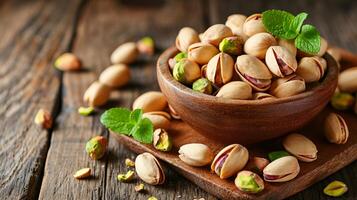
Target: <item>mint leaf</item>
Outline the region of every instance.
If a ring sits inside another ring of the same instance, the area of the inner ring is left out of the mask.
[[[290,25],[291,23],[294,19],[294,15],[288,12],[279,10],[268,10],[262,13],[262,20],[266,30],[275,36],[286,39],[290,38],[286,38],[286,34],[290,29]]]
[[[285,39],[293,39],[297,37],[300,32],[301,28],[302,25],[306,18],[307,18],[308,14],[307,14],[303,12],[294,17],[294,18],[290,23],[289,29],[284,35]]]
[[[113,108],[108,110],[103,113],[100,119],[101,123],[107,128],[117,133],[128,135],[135,124],[131,124],[129,118],[130,120],[130,113],[131,113],[128,109],[122,108]]]
[[[142,113],[143,113],[141,109],[135,109],[135,110],[131,112],[130,117],[130,119],[132,123],[136,123],[140,121],[142,117]]]
[[[150,144],[148,143],[152,143],[153,135],[153,125],[151,121],[147,118],[144,118],[132,129],[131,134],[133,137],[135,139],[140,142]]]
[[[301,32],[295,40],[295,46],[302,51],[309,54],[317,54],[320,50],[320,35],[316,28],[314,26],[310,25],[306,24],[308,25],[303,25],[302,28]]]

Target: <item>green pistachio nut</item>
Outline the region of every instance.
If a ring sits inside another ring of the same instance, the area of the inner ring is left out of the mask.
[[[238,188],[240,190],[244,192],[251,193],[256,193],[261,192],[264,188],[264,181],[256,174],[252,172],[248,171],[242,171],[240,172],[239,172],[235,180],[235,184]]]
[[[163,129],[159,129],[161,128],[157,129],[156,129],[153,134],[153,144],[156,149],[162,151],[166,152],[171,150],[172,146],[172,142],[171,138],[170,138],[168,133]]]
[[[142,183],[139,184],[134,187],[136,188],[134,188],[136,192],[141,192],[145,191],[144,184]]]
[[[193,83],[192,89],[195,91],[207,94],[212,94],[213,89],[212,86],[211,82],[207,79],[205,78],[201,78],[197,80]]]
[[[101,136],[95,136],[86,143],[86,151],[90,157],[94,160],[97,160],[103,157],[106,151],[107,147],[107,140],[105,137]]]
[[[151,55],[154,53],[155,47],[154,40],[150,37],[146,36],[148,37],[144,37],[137,42],[137,47],[139,51],[140,52],[144,54]]]
[[[235,37],[228,37],[222,40],[219,45],[219,50],[222,52],[232,55],[239,55],[242,53],[243,43],[244,43],[242,39],[239,37],[233,36]]]
[[[334,197],[338,197],[342,195],[346,192],[347,192],[348,188],[347,187],[343,182],[339,181],[333,181],[325,187],[323,191],[326,195]]]
[[[201,70],[198,64],[186,58],[183,59],[182,59],[177,63],[175,65],[173,71],[173,77],[178,81],[186,85],[190,85],[191,84],[201,76]]]
[[[188,57],[187,53],[181,52],[177,54],[174,58],[174,59],[176,63],[183,59],[183,58],[187,58]]]
[[[334,94],[331,100],[331,104],[335,109],[340,110],[346,110],[350,108],[354,105],[355,100],[354,96],[348,93],[340,92]]]
[[[134,176],[134,171],[130,170],[125,174],[118,174],[117,179],[122,182],[128,182],[132,180],[133,180]]]
[[[156,197],[152,196],[147,199],[149,200],[158,200]]]
[[[279,158],[287,156],[291,156],[290,155],[288,152],[284,151],[275,151],[268,154],[269,159],[271,162]]]
[[[92,115],[90,114],[94,113],[94,108],[92,107],[80,107],[79,109],[78,107],[78,112],[80,115],[87,116]]]

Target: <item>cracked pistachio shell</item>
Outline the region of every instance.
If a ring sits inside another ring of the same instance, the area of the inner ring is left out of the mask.
[[[196,80],[200,78],[201,74],[201,70],[198,64],[186,58],[185,58],[176,63],[173,70],[173,77],[178,81],[183,84],[190,85]]]
[[[348,93],[340,92],[336,92],[331,99],[331,104],[335,109],[340,110],[346,110],[351,109],[355,102],[355,97],[352,95]]]
[[[321,59],[317,57],[313,56],[315,57],[305,57],[300,60],[296,74],[303,78],[304,79],[306,83],[314,82],[319,80],[323,77],[324,73],[324,67]]]
[[[141,95],[134,101],[133,106],[133,110],[138,109],[142,109],[144,113],[146,112],[157,111],[161,111],[165,109],[167,105],[167,102],[165,97],[161,92],[155,91],[150,91]]]
[[[185,163],[191,166],[204,166],[210,163],[213,159],[214,155],[210,148],[207,146],[203,144],[197,143],[189,143],[191,144],[186,144],[180,147],[179,152],[178,150],[179,156],[179,158]]]
[[[291,54],[289,50],[288,51],[285,47],[277,46],[272,46],[270,47],[269,47],[266,53],[265,59],[266,63],[267,66],[272,73],[279,77],[283,77],[291,74],[295,72],[298,68],[297,61],[294,55]]]
[[[341,72],[338,79],[338,86],[341,91],[344,92],[354,93],[357,92],[357,67],[351,67],[353,68],[349,68]]]
[[[163,169],[160,164],[159,161],[151,154],[146,152],[137,156],[135,160],[135,169],[138,176],[145,182],[149,184],[154,185],[163,184],[165,180],[165,175]]]
[[[207,79],[219,87],[225,84],[231,80],[233,75],[234,60],[231,56],[225,53],[221,52],[212,58],[207,65],[206,74]]]
[[[270,34],[268,33],[258,33],[248,38],[244,45],[244,50],[246,54],[254,56],[260,59],[264,59],[266,54],[266,52],[270,46],[274,46],[277,45],[276,39]]]
[[[228,54],[237,56],[238,55],[242,54],[244,41],[240,36],[231,36],[233,37],[229,37],[225,38],[221,41],[219,45],[219,49],[220,51]]]
[[[110,96],[111,90],[111,88],[97,81],[94,81],[85,92],[83,97],[83,101],[87,103],[89,106],[94,107],[104,105],[108,100]]]
[[[99,82],[100,82],[110,87],[116,88],[124,85],[127,84],[130,79],[130,71],[128,66],[124,64],[117,64],[108,67],[100,74],[99,78]]]
[[[344,119],[339,115],[335,113],[330,113],[325,120],[324,126],[324,130],[325,136],[329,142],[337,144],[345,144],[347,141],[349,136],[349,132],[348,127]]]
[[[155,129],[160,129],[158,128],[167,129],[170,127],[170,121],[171,117],[170,114],[167,113],[162,111],[153,111],[151,112],[147,112],[143,114],[143,117],[148,118],[152,123]]]
[[[187,27],[183,27],[179,32],[176,38],[176,43],[175,41],[176,47],[176,48],[180,50],[182,52],[187,52],[190,45],[196,43],[200,41],[198,34],[193,28]]]
[[[240,14],[235,14],[228,16],[226,21],[225,24],[227,26],[232,30],[233,34],[239,34],[243,33],[243,25],[245,21],[248,18],[244,15]]]
[[[250,171],[245,170],[238,173],[236,178],[235,180],[235,184],[238,189],[244,192],[251,193],[257,193],[261,192],[264,188],[264,181],[256,174]]]
[[[240,100],[251,99],[252,97],[252,89],[250,85],[242,81],[232,81],[222,86],[218,92],[216,96],[219,97],[231,99],[242,99]]]
[[[270,94],[262,92],[256,92],[258,93],[254,93],[253,98],[255,100],[267,100],[272,99],[270,100],[275,99],[277,98],[275,97]]]
[[[291,156],[286,156],[275,160],[266,166],[263,171],[264,180],[268,182],[285,182],[293,179],[298,175],[300,171],[300,167],[298,161],[295,157]]]
[[[279,46],[283,47],[290,51],[291,54],[295,57],[297,53],[297,49],[294,43],[294,40],[278,39],[278,41],[277,41]]]
[[[289,135],[285,137],[283,141],[283,145],[286,151],[295,156],[298,160],[306,162],[311,162],[317,159],[317,153],[318,151],[315,145],[311,140],[304,136],[300,134],[295,134],[295,133]]]
[[[211,44],[218,47],[219,43],[225,38],[228,37],[233,36],[233,34],[231,30],[228,26],[221,24],[215,24],[210,27],[203,33],[202,38],[202,42]]]
[[[262,21],[262,16],[259,12],[258,14],[254,14],[249,16],[245,21],[243,25],[243,30],[244,34],[248,36],[249,37],[253,36],[255,34],[263,32],[267,32],[266,31],[265,27]]]
[[[113,65],[114,64],[129,64],[133,62],[137,57],[139,53],[135,42],[129,42],[125,43],[116,48],[111,55],[110,59]]]
[[[270,93],[274,96],[278,98],[280,98],[292,96],[300,93],[304,91],[305,91],[305,81],[300,77],[294,74],[281,78],[279,78],[274,81],[273,82],[270,89]]]
[[[240,55],[242,56],[238,56],[236,62],[235,66],[235,70],[243,81],[249,84],[254,90],[259,91],[265,91],[269,89],[270,88],[272,75],[265,64],[262,61],[255,57],[250,55]]]
[[[213,90],[212,84],[211,83],[208,79],[204,78],[201,78],[197,80],[193,83],[192,89],[195,91],[200,92],[206,94],[211,94]]]
[[[336,197],[342,196],[346,191],[347,193],[348,187],[343,182],[339,181],[333,181],[326,186],[323,191],[324,193],[325,194],[329,196]]]
[[[166,152],[171,150],[172,146],[172,141],[168,133],[164,129],[158,128],[160,129],[156,129],[153,134],[153,146],[157,149],[161,151],[162,151]]]
[[[247,149],[243,146],[239,144],[232,144],[222,149],[216,156],[213,161],[211,165],[211,170],[215,172],[221,179],[224,179],[230,177],[234,175],[239,171],[242,170],[247,163],[249,158],[249,154]]]
[[[210,44],[204,43],[195,43],[191,45],[190,45],[188,49],[188,58],[193,61],[201,65],[206,64],[207,64],[212,57],[219,53],[218,49],[214,46]]]

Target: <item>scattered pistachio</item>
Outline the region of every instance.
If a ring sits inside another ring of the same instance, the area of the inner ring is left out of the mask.
[[[130,71],[128,66],[124,64],[116,64],[106,68],[100,75],[99,78],[99,82],[100,82],[110,87],[115,88],[121,87],[128,83],[130,79]]]
[[[324,125],[324,130],[325,136],[329,142],[337,144],[344,144],[347,142],[349,135],[349,130],[347,125],[344,119],[339,115],[335,113],[331,113],[326,117]]]
[[[137,46],[135,42],[128,42],[126,43],[125,43],[116,48],[111,55],[110,59],[113,65],[114,64],[130,64],[136,59],[138,55],[138,51]]]
[[[353,67],[345,70],[340,73],[338,79],[338,86],[341,91],[344,92],[354,93],[357,92],[357,67]]]
[[[128,158],[126,158],[125,161],[125,165],[129,167],[135,167],[135,162],[132,160]]]
[[[83,168],[75,172],[74,176],[73,174],[74,178],[79,179],[83,179],[87,178],[91,176],[91,169],[89,168]]]
[[[157,111],[161,111],[165,109],[167,105],[167,102],[165,97],[161,92],[155,91],[150,91],[141,95],[134,101],[133,106],[133,110],[138,109],[142,109],[144,113],[146,112]]]
[[[172,146],[172,142],[170,136],[169,138],[169,134],[163,129],[159,128],[155,130],[153,134],[153,144],[155,148],[161,151],[162,151],[166,152],[171,150]]]
[[[87,103],[89,106],[94,107],[104,105],[108,100],[110,96],[111,88],[97,81],[94,81],[85,92],[83,97],[83,101]]]
[[[156,197],[152,196],[147,199],[149,200],[158,200]]]
[[[54,66],[58,69],[62,71],[73,71],[81,69],[81,62],[78,58],[78,57],[71,53],[64,53],[55,60]]]
[[[40,126],[44,129],[50,129],[52,127],[53,121],[51,115],[48,111],[44,109],[40,109],[37,113],[34,120],[35,124],[39,125]]]
[[[94,160],[97,160],[103,157],[106,151],[108,142],[106,138],[102,136],[95,136],[86,143],[86,151],[90,157]]]
[[[78,110],[78,112],[80,115],[87,116],[91,115],[95,111],[93,107],[79,107]]]
[[[134,171],[130,170],[128,171],[124,174],[118,174],[117,179],[122,182],[131,182],[129,181],[133,180],[135,174]]]
[[[149,184],[154,185],[163,184],[165,180],[165,175],[163,170],[158,160],[151,154],[147,152],[146,152],[137,156],[135,160],[135,169],[138,176],[144,181]]]
[[[309,139],[303,135],[294,133],[295,134],[290,134],[284,138],[283,142],[282,142],[284,147],[289,153],[293,155],[299,160],[305,162],[311,162],[317,159],[317,153],[318,151],[315,144]]]
[[[326,186],[323,191],[324,193],[325,194],[329,196],[336,197],[342,196],[343,194],[347,192],[348,188],[347,187],[343,182],[339,181],[333,181]]]
[[[347,110],[353,107],[353,106],[355,102],[355,97],[352,95],[348,93],[342,92],[337,92],[339,93],[335,93],[331,99],[331,104],[335,109],[340,110]]]
[[[139,184],[134,187],[134,188],[136,192],[141,192],[145,191],[144,184],[142,183]]]
[[[268,155],[268,157],[271,162],[279,158],[286,156],[290,156],[290,154],[288,152],[284,151],[272,151],[274,152],[270,152]]]
[[[263,172],[264,180],[270,182],[285,182],[293,179],[298,175],[300,171],[300,167],[298,161],[295,157],[291,156],[284,156],[273,161],[264,168]]]
[[[154,54],[155,48],[154,40],[150,37],[146,36],[148,37],[144,37],[140,39],[137,43],[137,48],[139,52],[140,53],[145,54],[151,56]]]
[[[240,171],[237,176],[235,180],[235,184],[239,190],[249,193],[257,193],[261,192],[264,188],[264,181],[256,174],[252,172],[248,171]]]
[[[186,144],[180,147],[179,152],[178,150],[179,156],[179,158],[185,163],[191,166],[204,166],[210,163],[213,159],[214,155],[210,148],[207,146],[203,144],[195,143],[189,143],[191,144]]]
[[[211,94],[213,90],[211,82],[207,79],[205,78],[201,78],[197,80],[193,83],[192,88],[195,91],[200,92],[206,94]]]

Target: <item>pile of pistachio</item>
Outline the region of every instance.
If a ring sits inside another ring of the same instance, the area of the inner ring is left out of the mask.
[[[208,28],[205,32],[200,34],[190,27],[185,27],[180,30],[176,39],[176,47],[180,52],[173,58],[168,61],[174,78],[181,83],[189,87],[196,91],[225,98],[236,99],[267,99],[287,97],[295,95],[305,91],[308,84],[319,81],[323,77],[327,67],[326,60],[322,57],[326,52],[328,45],[326,40],[321,37],[320,51],[315,55],[309,55],[298,50],[295,46],[293,41],[275,38],[274,36],[267,32],[263,24],[261,14],[255,14],[248,17],[240,14],[235,14],[228,17],[225,24],[216,24]]]

